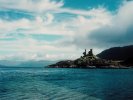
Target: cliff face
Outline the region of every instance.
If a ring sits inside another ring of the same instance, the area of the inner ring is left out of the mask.
[[[99,54],[97,56],[103,59],[112,60],[126,60],[130,58],[130,59],[133,58],[133,45],[129,45],[131,46],[120,47],[116,47],[105,50]]]

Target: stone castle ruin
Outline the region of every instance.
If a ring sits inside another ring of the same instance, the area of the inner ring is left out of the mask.
[[[61,68],[106,68],[107,66],[107,68],[111,67],[112,69],[112,66],[119,66],[119,64],[115,62],[103,59],[98,58],[98,57],[93,54],[93,49],[90,49],[87,54],[87,50],[85,49],[84,53],[83,51],[83,56],[82,56],[79,58],[75,60],[68,60],[57,62],[56,64],[50,65],[50,67]]]

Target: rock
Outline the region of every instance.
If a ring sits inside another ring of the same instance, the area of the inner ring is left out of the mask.
[[[83,51],[83,56],[82,56],[79,58],[75,60],[67,60],[58,62],[55,64],[47,66],[50,68],[123,68],[120,63],[119,61],[106,60],[104,59],[99,58],[93,54],[93,50],[91,48],[87,55],[86,50],[86,48],[84,53]]]

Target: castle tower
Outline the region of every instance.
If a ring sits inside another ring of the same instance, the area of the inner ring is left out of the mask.
[[[85,57],[87,55],[86,50],[86,48],[84,53],[83,51],[83,56]]]
[[[89,53],[88,51],[88,56],[93,56],[93,49],[90,49]]]

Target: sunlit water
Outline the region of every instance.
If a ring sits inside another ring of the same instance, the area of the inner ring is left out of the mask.
[[[133,100],[133,69],[68,69],[40,68],[0,68],[0,100]]]

